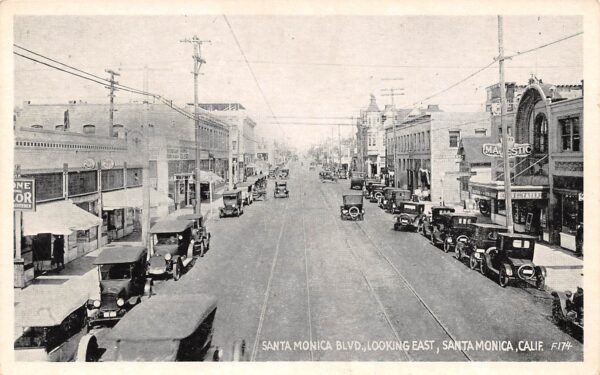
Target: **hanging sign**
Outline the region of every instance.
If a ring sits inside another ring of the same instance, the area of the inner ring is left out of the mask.
[[[520,144],[518,143],[514,143],[514,138],[509,136],[508,143],[508,158],[523,157],[531,155],[532,151],[532,145],[527,143]],[[502,143],[497,143],[495,144],[483,144],[482,149],[483,154],[487,156],[494,157],[503,157],[503,150]]]
[[[15,178],[13,186],[14,194],[14,211],[36,211],[35,181],[36,180],[32,179]]]

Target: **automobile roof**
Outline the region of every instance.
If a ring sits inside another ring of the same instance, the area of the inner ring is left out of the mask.
[[[351,194],[349,195],[343,195],[343,200],[344,204],[362,204],[363,200],[363,195]]]
[[[491,223],[472,223],[471,225],[478,227],[485,228],[502,229],[506,229],[506,227],[502,225]]]
[[[224,191],[222,195],[235,195],[242,191],[239,189],[235,189],[233,190],[228,190]]]
[[[240,187],[247,187],[252,185],[254,184],[248,181],[246,181],[244,182],[238,183],[237,186]]]
[[[192,220],[203,219],[203,215],[199,213],[192,213],[188,214],[184,214],[177,217],[178,220]]]
[[[176,233],[181,232],[193,226],[192,222],[188,220],[179,220],[164,220],[156,222],[152,227],[150,231],[152,233]]]
[[[132,263],[138,261],[143,253],[146,249],[146,247],[140,246],[117,246],[115,247],[108,247],[102,250],[94,262],[95,265],[108,264],[128,263]]]
[[[509,238],[524,239],[534,240],[537,238],[529,235],[516,233],[499,233],[500,238],[505,237]]]
[[[137,305],[122,318],[109,333],[111,339],[128,341],[165,340],[180,340],[191,335],[217,306],[217,297],[205,294],[165,294],[153,296],[143,303]]]
[[[409,204],[416,205],[425,206],[425,203],[421,202],[415,202],[407,200],[403,200],[403,201],[396,202],[399,204]]]
[[[433,206],[432,205],[431,210],[448,209],[455,210],[455,208],[454,207],[446,206]]]
[[[276,184],[281,185],[287,185],[287,181],[278,180],[277,179]]]
[[[453,217],[477,217],[473,214],[469,213],[459,213],[454,212],[450,213],[443,213],[442,216]]]
[[[43,293],[27,302],[27,304],[20,303],[15,308],[15,325],[19,327],[49,327],[58,325],[73,312],[82,307],[86,304],[89,298],[89,292],[80,287],[72,287],[58,295],[55,293]],[[60,303],[57,303],[57,298],[60,298]]]

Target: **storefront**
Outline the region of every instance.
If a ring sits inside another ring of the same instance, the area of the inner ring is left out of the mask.
[[[583,241],[583,238],[578,238],[578,229],[582,237],[584,205],[583,188],[583,177],[567,176],[553,176],[553,192],[555,200],[554,211],[555,226],[557,231],[559,244],[563,247],[573,251],[577,251],[578,244],[578,240]]]
[[[526,233],[547,240],[549,234],[548,219],[548,194],[549,188],[545,186],[512,186],[511,189],[513,221],[513,228],[516,233]],[[500,225],[506,225],[506,210],[504,185],[496,184],[490,184],[475,182],[471,182],[470,187],[471,197],[479,201],[485,201],[490,210],[490,216],[493,222]]]
[[[64,264],[98,248],[98,230],[102,222],[100,218],[83,210],[68,199],[54,202],[38,205],[35,212],[23,212],[23,253],[31,253],[35,271],[40,272],[52,269],[54,265],[51,263],[59,251],[64,253]]]

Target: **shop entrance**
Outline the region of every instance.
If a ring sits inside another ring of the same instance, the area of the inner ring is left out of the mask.
[[[175,202],[179,208],[188,207],[192,207],[195,202],[195,182],[191,174],[187,174],[185,175],[175,175]]]

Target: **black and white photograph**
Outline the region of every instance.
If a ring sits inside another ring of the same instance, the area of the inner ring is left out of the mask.
[[[5,196],[2,283],[4,333],[14,331],[12,347],[5,336],[3,356],[17,374],[19,367],[42,362],[210,362],[315,363],[391,363],[399,371],[405,362],[579,363],[597,360],[598,311],[587,306],[598,298],[595,210],[598,206],[596,160],[585,169],[590,188],[584,193],[584,147],[596,158],[598,77],[585,75],[599,66],[588,40],[597,40],[598,9],[583,1],[571,12],[546,12],[541,3],[521,11],[461,12],[400,11],[383,3],[367,12],[344,11],[341,2],[329,11],[244,11],[232,5],[190,9],[162,4],[164,12],[143,10],[139,1],[123,11],[115,10],[67,10],[16,12],[3,19],[3,54],[11,60],[2,77]],[[585,309],[592,325],[584,330]],[[10,180],[14,199],[8,202]]]

